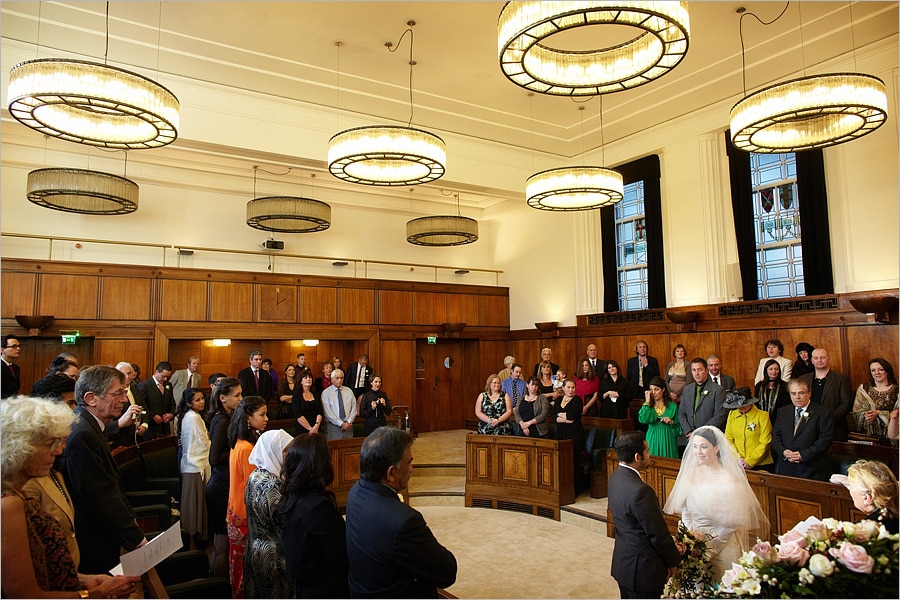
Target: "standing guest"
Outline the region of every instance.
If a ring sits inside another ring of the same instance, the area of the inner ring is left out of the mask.
[[[559,364],[553,363],[551,359],[552,355],[552,350],[548,347],[546,347],[541,350],[541,360],[534,365],[533,374],[534,378],[538,376],[540,372],[540,367],[543,362],[548,362],[551,366],[552,374],[556,374],[559,368]]]
[[[201,387],[202,378],[199,373],[200,361],[199,357],[193,356],[188,359],[185,369],[181,369],[173,373],[170,380],[173,390],[173,396],[177,399],[181,399],[185,389]]]
[[[282,471],[282,496],[274,510],[275,521],[279,528],[284,551],[286,574],[292,578],[295,598],[350,598],[347,582],[349,570],[346,545],[346,524],[339,511],[334,493],[328,489],[334,477],[330,454],[325,437],[317,433],[298,436],[289,444]]]
[[[790,405],[790,395],[788,391],[788,385],[781,377],[781,367],[777,360],[769,359],[766,363],[764,368],[765,376],[763,380],[756,384],[755,397],[760,399],[760,409],[768,413],[771,422],[774,423],[778,410],[784,406]]]
[[[37,478],[49,479],[54,458],[62,453],[72,425],[77,419],[66,405],[49,399],[18,397],[0,402],[0,420],[4,425],[3,435],[0,439],[0,462],[2,466],[2,500],[0,504],[3,526],[0,564],[3,574],[0,590],[3,598],[128,598],[140,577],[111,577],[107,575],[81,575],[59,522],[43,509],[40,502],[25,495],[25,485]]]
[[[51,362],[47,370],[47,375],[59,370],[60,365],[67,362],[71,363],[78,367],[80,366],[79,361],[75,355],[65,351],[58,354]]]
[[[887,442],[887,427],[890,420],[891,411],[898,407],[898,387],[893,368],[884,358],[873,358],[869,364],[869,380],[867,384],[861,384],[857,390],[852,415],[859,432],[879,438],[883,442]]]
[[[70,433],[60,460],[61,470],[71,495],[76,515],[76,537],[81,553],[81,569],[89,573],[106,573],[119,563],[120,549],[132,550],[148,542],[135,519],[135,515],[125,496],[120,472],[111,454],[106,436],[103,432],[105,425],[120,417],[127,395],[124,374],[109,366],[93,366],[83,370],[76,385],[77,420]]]
[[[584,358],[579,361],[579,367],[574,376],[574,381],[576,385],[576,394],[582,399],[583,403],[582,412],[583,416],[596,416],[598,412],[597,400],[599,393],[600,378],[593,371],[587,358]]]
[[[526,395],[514,409],[515,419],[519,426],[519,434],[528,437],[535,437],[546,438],[549,434],[549,426],[546,421],[549,413],[549,406],[545,397],[539,393],[539,381],[532,376],[526,384]]]
[[[678,402],[681,392],[687,382],[691,380],[690,363],[686,361],[686,348],[681,344],[676,344],[673,349],[673,360],[666,366],[666,386],[669,392],[670,400]]]
[[[764,370],[766,362],[771,359],[775,359],[781,366],[783,381],[789,382],[792,377],[793,362],[789,359],[783,356],[784,346],[780,339],[775,338],[766,341],[764,345],[766,356],[760,360],[754,383],[756,384],[763,380],[765,375]]]
[[[57,382],[61,379],[70,379],[73,383],[77,381],[78,373],[78,365],[69,361],[65,361],[55,366],[53,371],[33,384],[30,395],[41,397],[47,397],[47,390],[58,386]]]
[[[679,458],[679,452],[677,440],[682,431],[678,421],[678,406],[667,392],[666,382],[660,377],[655,377],[650,382],[650,388],[646,393],[646,399],[638,413],[638,422],[647,425],[647,432],[646,437],[651,455],[672,458]]]
[[[319,396],[326,389],[331,386],[331,377],[334,367],[333,363],[330,361],[322,362],[322,376],[314,379],[315,388]]]
[[[890,534],[897,534],[899,525],[898,518],[898,483],[894,474],[886,464],[877,461],[859,460],[848,468],[848,475],[834,474],[830,479],[832,483],[839,483],[848,488],[855,507],[865,514],[865,519],[880,522]]]
[[[19,340],[14,334],[8,334],[2,337],[2,346],[0,346],[0,359],[2,359],[2,369],[0,369],[0,399],[11,397],[19,393],[21,382],[20,367],[14,361],[19,357],[21,350],[21,345]]]
[[[297,354],[296,359],[296,370],[298,373],[305,369],[309,369],[311,368],[306,366],[306,354],[302,352]]]
[[[828,409],[811,401],[809,386],[805,378],[790,381],[789,388],[792,405],[780,408],[773,426],[773,452],[776,463],[776,474],[828,481],[830,468],[828,449],[833,438],[832,416]]]
[[[365,391],[369,389],[370,380],[373,375],[373,369],[368,363],[369,358],[367,354],[361,354],[356,362],[350,365],[346,371],[345,378],[353,392],[354,397],[358,399]]]
[[[584,431],[582,423],[583,409],[583,401],[576,393],[576,382],[570,379],[565,381],[563,388],[563,396],[559,401],[557,409],[553,414],[555,418],[557,440],[572,440],[572,444],[574,475],[574,489],[576,498],[588,485],[581,464],[581,457],[584,447]]]
[[[129,425],[122,424],[122,416],[119,420],[119,434],[112,439],[113,445],[132,446],[136,444],[139,438],[143,438],[149,428],[145,410],[146,400],[140,387],[134,380],[136,375],[130,362],[122,361],[114,367],[125,375],[128,407],[138,407],[130,409],[133,415],[133,423]],[[129,409],[125,409],[124,416]]]
[[[134,380],[133,378],[134,383],[138,384],[142,383],[141,370],[139,365],[135,363],[131,363],[132,368],[134,372]]]
[[[742,467],[746,470],[753,469],[774,472],[774,462],[771,454],[772,438],[772,428],[768,413],[758,408],[755,404],[760,400],[751,396],[749,387],[743,387],[727,394],[724,408],[731,411],[728,416],[725,432],[726,439],[731,447],[737,452]]]
[[[652,378],[661,375],[658,360],[654,357],[649,355],[649,347],[645,340],[639,340],[635,345],[635,356],[630,358],[627,363],[627,377],[631,398],[642,399],[645,397],[645,393],[649,388],[649,383]]]
[[[322,393],[322,405],[325,424],[326,438],[330,440],[353,437],[353,430],[352,425],[357,415],[357,402],[351,389],[343,385],[344,373],[339,369],[333,369],[331,376],[332,385]]]
[[[211,575],[215,577],[228,577],[228,565],[229,543],[227,527],[227,509],[230,484],[229,462],[231,450],[228,433],[231,416],[242,399],[242,388],[237,378],[229,377],[220,381],[212,392],[210,403],[216,408],[210,423],[209,433],[210,437],[209,462],[211,469],[211,475],[206,490],[207,510],[210,534],[213,543],[211,557]]]
[[[247,481],[256,467],[249,462],[249,455],[268,421],[266,400],[259,396],[249,396],[243,398],[238,404],[229,423],[228,438],[231,449],[229,457],[229,491],[226,521],[229,540],[229,577],[232,589],[232,599],[244,598],[244,568],[243,564],[248,530],[245,498]]]
[[[271,387],[273,392],[278,389],[279,383],[279,377],[277,373],[277,370],[273,368],[273,362],[271,358],[263,358],[261,364],[261,368],[268,373],[271,381]]]
[[[259,350],[252,350],[249,355],[249,366],[239,371],[237,378],[240,382],[242,387],[243,393],[248,396],[259,396],[267,400],[272,394],[272,381],[268,372],[262,369],[262,364],[263,356]]]
[[[475,398],[475,414],[479,421],[477,430],[479,434],[490,435],[513,435],[513,430],[509,421],[514,416],[511,401],[501,390],[501,381],[498,375],[492,374],[487,379],[484,391]]]
[[[824,348],[815,348],[812,353],[812,362],[816,370],[801,377],[809,386],[812,402],[823,406],[831,412],[833,427],[833,437],[834,441],[846,442],[849,437],[849,427],[847,418],[853,406],[854,396],[849,378],[843,374],[830,369],[830,356]]]
[[[285,569],[285,557],[278,529],[274,519],[274,511],[281,498],[282,481],[281,476],[284,454],[288,446],[293,440],[292,436],[282,429],[263,432],[249,455],[249,463],[256,468],[249,476],[246,486],[245,501],[247,512],[248,533],[244,561],[245,594],[247,598],[292,598],[293,583],[287,576]]]
[[[292,415],[292,407],[293,393],[296,386],[298,372],[296,365],[289,364],[285,368],[275,394],[279,402],[279,407],[278,418],[290,418]]]
[[[803,375],[813,372],[815,368],[811,360],[811,354],[814,349],[812,345],[807,342],[801,342],[794,348],[798,358],[794,363],[792,369],[792,378],[798,378]]]
[[[598,350],[596,344],[590,343],[586,349],[586,355],[595,373],[599,375],[607,373],[607,361],[598,357]]]
[[[679,407],[679,420],[681,428],[685,436],[690,437],[693,430],[706,425],[714,426],[721,431],[725,427],[728,411],[723,408],[725,400],[725,391],[718,385],[709,380],[707,364],[704,358],[696,357],[691,362],[691,373],[694,381],[686,386],[683,390]]]
[[[722,366],[721,360],[716,354],[712,354],[707,357],[707,362],[710,378],[727,392],[732,391],[736,388],[736,383],[733,377],[730,376],[721,372]]]
[[[606,372],[600,381],[599,393],[600,397],[600,416],[604,418],[621,419],[627,419],[629,404],[627,389],[628,385],[616,360],[604,361],[606,365]]]
[[[218,372],[208,376],[208,385],[210,389],[210,400],[207,404],[206,413],[203,418],[210,424],[213,415],[217,411],[217,406],[212,401],[212,397],[215,392],[217,387],[220,382],[227,378],[225,374]]]
[[[172,372],[171,364],[165,360],[157,364],[155,373],[150,378],[141,384],[141,389],[145,399],[146,421],[149,427],[142,441],[144,441],[171,434],[171,425],[175,410],[175,400],[169,379]]]
[[[501,392],[506,398],[514,410],[518,403],[524,396],[526,392],[526,386],[523,377],[523,367],[515,362],[510,369],[510,377],[501,381]],[[513,435],[518,435],[517,425],[511,415],[510,424],[513,429]]]
[[[206,501],[206,486],[210,478],[211,470],[209,461],[210,439],[204,419],[205,399],[203,392],[198,388],[189,388],[184,390],[182,398],[176,411],[177,417],[176,421],[182,452],[180,464],[181,480],[181,529],[193,537],[197,547],[204,547],[208,536],[208,515]]]
[[[497,374],[501,378],[501,382],[509,378],[511,375],[512,366],[518,362],[514,356],[509,355],[504,358],[504,368]]]
[[[342,361],[341,357],[337,356],[334,356],[331,361],[334,369],[341,369],[342,367]]]
[[[537,377],[539,384],[539,391],[545,398],[548,402],[554,398],[555,394],[554,386],[555,378],[552,372],[551,364],[547,361],[543,361],[539,366],[539,374]]]
[[[650,463],[649,447],[641,431],[629,431],[618,436],[613,444],[619,463],[609,478],[609,509],[613,517],[615,530],[615,542],[611,564],[611,574],[618,584],[621,598],[661,598],[667,580],[677,574],[681,556],[667,527],[656,495],[651,487],[645,483],[640,473],[648,468]]]
[[[299,374],[299,385],[295,386],[292,398],[292,413],[297,424],[296,429],[296,436],[305,433],[319,433],[324,416],[320,394],[314,385],[311,371],[305,370]]]
[[[374,429],[387,425],[386,416],[391,413],[391,403],[389,398],[381,388],[382,384],[382,378],[378,375],[372,375],[370,382],[371,389],[363,393],[360,405],[360,416],[365,419],[363,433],[364,436],[368,436]]]
[[[451,586],[456,581],[457,563],[454,555],[437,541],[420,513],[402,501],[398,493],[407,489],[412,471],[412,437],[406,432],[392,427],[380,427],[363,441],[359,459],[360,477],[349,493],[346,514],[346,543],[350,569],[348,580],[351,597],[410,598],[438,598],[437,589]]]

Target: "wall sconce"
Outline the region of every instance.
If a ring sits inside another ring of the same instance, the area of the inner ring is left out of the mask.
[[[666,311],[665,314],[670,321],[678,325],[678,330],[682,331],[686,330],[691,331],[696,331],[696,322],[699,316],[698,311]]]
[[[221,347],[227,347],[231,345],[231,340],[229,339],[213,339],[212,342],[214,346]]]
[[[896,296],[869,296],[867,297],[854,298],[849,300],[854,309],[866,315],[873,314],[875,322],[882,323],[889,323],[897,321],[898,306],[900,302]]]
[[[303,345],[309,347],[315,347],[319,344],[319,340],[317,339],[304,339],[303,341]]]
[[[534,324],[536,328],[543,333],[548,334],[552,334],[557,335],[559,334],[558,330],[559,322],[538,322]]]
[[[343,267],[348,265],[349,263],[346,261],[335,261],[331,263],[333,264],[331,265],[338,267]]]

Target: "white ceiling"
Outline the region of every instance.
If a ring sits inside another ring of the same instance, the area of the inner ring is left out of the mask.
[[[572,99],[529,94],[505,78],[498,65],[496,24],[503,2],[111,2],[109,12],[109,61],[114,64],[195,79],[335,108],[335,115],[353,113],[379,123],[409,121],[409,35],[397,46],[408,20],[414,19],[413,124],[439,133],[446,132],[568,158],[724,100],[738,101],[743,93],[738,7],[742,5],[766,22],[777,17],[785,2],[690,2],[691,42],[686,58],[671,73],[647,85],[602,97],[589,100],[583,114]],[[746,16],[743,25],[748,92],[779,80],[816,72],[833,59],[898,34],[898,2],[792,2],[778,22],[765,26]],[[35,56],[48,57],[57,52],[73,53],[103,61],[106,42],[106,2],[12,2],[2,1],[2,38],[35,45]],[[565,35],[559,44],[573,49],[619,43],[624,28],[607,26]],[[318,157],[288,157],[284,160],[324,162],[325,148]],[[173,146],[204,142],[179,138]],[[393,42],[398,52],[390,53],[384,43]]]

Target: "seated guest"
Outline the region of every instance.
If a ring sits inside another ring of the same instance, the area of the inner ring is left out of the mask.
[[[61,385],[61,380],[66,379],[72,382],[74,393],[74,382],[77,380],[79,368],[75,363],[66,360],[57,365],[55,370],[34,383],[31,390],[31,395],[41,397],[50,397],[51,391]]]
[[[665,381],[660,377],[654,377],[650,382],[650,388],[646,393],[646,398],[638,413],[638,422],[647,426],[646,438],[651,455],[672,458],[679,458],[678,437],[681,433],[681,428],[677,417],[678,411],[678,405],[670,399]]]
[[[778,412],[773,427],[773,452],[776,463],[776,474],[826,481],[829,477],[830,463],[828,451],[833,437],[833,428],[831,412],[827,408],[812,402],[809,385],[803,378],[790,381],[789,388],[792,405],[781,408]]]
[[[831,478],[832,483],[840,483],[847,487],[854,502],[854,506],[866,515],[866,519],[877,521],[882,524],[889,533],[898,534],[898,481],[889,467],[879,461],[859,460],[848,468],[848,475],[834,474]]]
[[[801,342],[796,345],[795,351],[798,357],[796,361],[794,362],[792,370],[792,377],[797,378],[808,373],[813,372],[815,368],[811,360],[811,354],[814,349],[812,345],[807,342]]]
[[[25,496],[24,487],[33,478],[49,478],[54,458],[62,453],[76,417],[66,405],[54,400],[24,397],[4,399],[0,406],[0,420],[3,424],[3,434],[0,438],[0,471],[2,475],[2,499],[0,505],[3,526],[0,560],[3,575],[0,585],[3,598],[128,598],[140,577],[78,574],[68,541],[58,521],[45,511],[37,500]]]
[[[759,409],[756,405],[759,399],[751,396],[749,387],[743,387],[726,395],[725,408],[731,411],[728,416],[725,432],[726,440],[736,451],[740,459],[741,466],[745,469],[765,470],[770,472],[774,470],[774,462],[771,454],[772,436],[771,423],[767,412]]]
[[[349,568],[346,546],[346,524],[338,509],[334,493],[327,489],[332,483],[334,476],[330,453],[324,436],[317,433],[298,435],[288,447],[282,470],[282,496],[274,510],[274,517],[279,530],[284,552],[286,574],[292,578],[295,598],[349,598],[347,583]]]
[[[382,377],[379,375],[373,375],[370,380],[370,389],[363,393],[361,397],[359,415],[365,419],[364,424],[363,435],[366,436],[377,428],[387,424],[386,416],[390,414],[392,409],[390,400],[386,393],[381,389],[382,385]]]
[[[777,361],[780,365],[782,370],[782,377],[783,381],[787,382],[791,381],[793,364],[791,360],[782,356],[784,350],[784,346],[780,339],[775,338],[765,341],[764,348],[767,356],[760,360],[754,383],[757,384],[764,379],[764,368],[768,360],[773,359]]]
[[[436,540],[421,514],[400,499],[399,493],[407,489],[412,471],[412,437],[406,432],[388,426],[377,429],[364,440],[359,455],[359,478],[349,493],[346,514],[346,534],[348,558],[350,569],[348,580],[351,597],[412,598],[437,598],[437,588],[447,588],[456,581],[457,562],[453,554]]]
[[[509,355],[504,358],[504,368],[498,374],[502,382],[509,378],[511,375],[512,367],[517,361],[514,356]]]
[[[869,364],[869,380],[867,384],[861,384],[856,392],[852,415],[854,421],[859,432],[887,441],[887,427],[890,420],[890,412],[897,408],[898,398],[898,384],[892,366],[884,358],[873,358]]]
[[[628,384],[616,360],[611,359],[606,362],[606,372],[601,379],[599,388],[600,418],[626,419],[628,415],[629,401],[627,390]]]
[[[790,395],[788,391],[788,385],[781,377],[781,365],[774,359],[769,359],[764,366],[764,371],[765,375],[763,380],[756,384],[754,396],[759,399],[759,408],[768,414],[771,422],[774,423],[775,418],[779,409],[790,404]]]
[[[475,398],[475,414],[479,421],[477,430],[479,434],[492,435],[513,435],[513,430],[509,420],[514,417],[510,398],[501,392],[501,381],[499,375],[493,374],[488,377],[484,391]]]
[[[533,376],[527,383],[525,396],[514,409],[515,419],[519,426],[519,434],[528,437],[535,437],[546,438],[549,434],[549,426],[547,422],[549,411],[549,406],[545,397],[539,393],[539,381]]]

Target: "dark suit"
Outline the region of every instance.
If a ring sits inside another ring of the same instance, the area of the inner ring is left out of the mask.
[[[259,396],[268,401],[271,397],[273,391],[272,380],[268,372],[261,368],[258,370],[259,382],[258,387],[252,368],[248,366],[240,371],[237,377],[241,384],[243,397],[254,396]]]
[[[660,375],[660,368],[657,358],[647,355],[648,364],[643,368],[643,385],[640,385],[640,367],[637,355],[631,358],[627,361],[627,374],[626,378],[628,381],[630,398],[637,398],[644,399],[644,392],[649,390],[649,383],[652,378]]]
[[[350,572],[348,580],[352,598],[438,598],[436,588],[447,588],[456,581],[457,563],[454,555],[437,541],[420,513],[401,501],[392,489],[380,483],[359,479],[349,493],[346,511],[346,538]]]
[[[601,358],[597,357],[592,363],[590,358],[587,359],[591,365],[596,375],[601,378],[601,379],[607,375],[607,365],[608,365],[607,361]],[[618,377],[625,379],[625,374],[620,372]]]
[[[854,395],[849,378],[841,373],[829,370],[824,379],[824,383],[821,392],[820,404],[830,411],[833,423],[833,439],[837,441],[846,442],[849,436],[849,427],[847,421],[847,414],[851,411],[854,401]],[[806,381],[809,386],[812,400],[816,402],[816,396],[815,371],[799,377],[801,381]]]
[[[21,383],[20,368],[17,364],[13,363],[8,364],[0,360],[0,398],[5,398],[13,396],[19,393]]]
[[[78,417],[67,440],[66,449],[58,460],[75,509],[76,537],[81,554],[80,573],[106,573],[118,564],[121,546],[130,551],[135,549],[145,536],[135,521],[135,514],[125,496],[120,474],[108,446],[106,436],[94,417],[83,407],[78,407],[75,412]]]
[[[166,435],[171,433],[171,423],[155,423],[154,417],[166,414],[175,414],[175,402],[171,384],[167,382],[164,386],[164,391],[160,392],[155,380],[151,377],[139,385],[145,401],[143,406],[147,413],[142,420],[148,424],[148,430],[142,439],[147,440]]]
[[[687,384],[682,391],[678,414],[679,420],[682,430],[685,434],[705,425],[714,426],[724,432],[729,411],[723,407],[726,398],[726,394],[724,389],[708,378],[701,392],[700,402],[695,412],[694,406],[695,394],[698,383],[694,382]]]
[[[351,388],[354,394],[354,397],[358,399],[360,395],[369,389],[370,384],[370,380],[373,374],[373,368],[367,364],[363,369],[364,386],[358,388],[357,383],[361,365],[357,362],[350,365],[346,371],[344,381],[344,385]]]
[[[727,392],[736,390],[736,383],[733,377],[725,374],[718,375],[720,383],[718,384]],[[709,377],[712,381],[713,376],[710,373]]]
[[[615,532],[615,542],[610,572],[619,585],[622,598],[659,598],[662,594],[667,578],[667,569],[680,563],[681,557],[669,532],[659,505],[658,499],[652,488],[641,480],[640,476],[632,469],[619,465],[609,478],[608,505],[614,520]]]
[[[828,481],[832,470],[828,452],[833,434],[833,423],[830,411],[811,401],[805,409],[809,414],[809,419],[801,419],[795,435],[794,428],[795,407],[793,404],[779,408],[772,430],[772,449],[776,464],[776,474]],[[785,450],[799,451],[803,460],[799,464],[786,461],[783,454]]]

